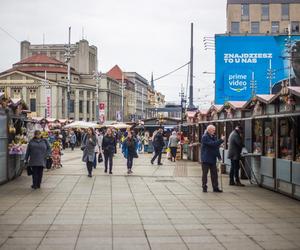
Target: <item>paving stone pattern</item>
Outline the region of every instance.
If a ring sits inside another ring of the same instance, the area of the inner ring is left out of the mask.
[[[93,178],[87,178],[85,166],[81,161],[81,150],[71,152],[66,150],[63,159],[63,168],[45,173],[41,190],[30,190],[31,178],[24,175],[14,181],[0,186],[0,249],[63,249],[138,249],[160,249],[164,250],[189,249],[300,249],[300,202],[281,195],[249,184],[244,188],[227,186],[228,178],[223,175],[224,193],[201,193],[201,170],[198,164],[184,161],[172,163],[164,158],[164,166],[150,165],[150,155],[141,155],[135,162],[132,177],[126,174],[125,160],[120,154],[115,157],[114,175],[103,174],[103,164],[95,170]]]

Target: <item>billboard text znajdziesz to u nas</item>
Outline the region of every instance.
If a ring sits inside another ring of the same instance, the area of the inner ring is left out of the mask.
[[[216,51],[216,58],[215,65],[216,69],[215,100],[215,104],[222,104],[227,101],[245,101],[251,98],[253,86],[256,94],[270,94],[270,81],[268,77],[268,72],[271,64],[272,72],[272,78],[273,92],[280,85],[283,80],[291,78],[291,85],[300,85],[300,36],[287,36],[283,35],[273,36],[239,36],[215,35]],[[292,52],[289,55],[289,47]]]

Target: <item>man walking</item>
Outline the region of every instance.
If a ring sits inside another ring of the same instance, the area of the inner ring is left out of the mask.
[[[201,148],[202,174],[202,184],[203,192],[207,193],[207,179],[208,171],[210,171],[211,179],[213,190],[213,192],[224,192],[218,188],[218,176],[216,164],[216,161],[217,157],[220,161],[221,160],[221,156],[219,150],[220,145],[224,142],[224,137],[223,135],[221,139],[217,139],[215,135],[215,130],[216,130],[215,126],[211,125],[209,125],[206,130],[206,131],[202,137],[201,144]]]
[[[158,157],[158,161],[157,162],[158,165],[164,165],[161,162],[162,152],[163,148],[165,145],[163,137],[163,129],[161,128],[159,128],[157,132],[153,138],[153,145],[155,154],[153,158],[151,159],[151,163],[152,165],[157,157]]]
[[[230,181],[229,185],[244,186],[246,186],[240,182],[239,174],[240,164],[239,166],[240,157],[242,150],[244,146],[242,139],[241,132],[242,134],[242,127],[238,126],[236,126],[234,130],[231,133],[228,139],[228,157],[231,161],[230,177]]]

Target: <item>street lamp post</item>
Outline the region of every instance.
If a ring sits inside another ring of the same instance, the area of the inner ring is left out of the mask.
[[[102,76],[101,72],[95,71],[94,70],[94,74],[93,76],[96,81],[96,105],[95,103],[96,109],[96,120],[100,122],[99,117],[99,88],[101,77]]]

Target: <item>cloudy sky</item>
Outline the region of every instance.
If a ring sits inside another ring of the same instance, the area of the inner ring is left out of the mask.
[[[20,59],[20,41],[27,40],[34,44],[41,44],[45,33],[45,43],[66,43],[68,36],[68,27],[72,26],[72,42],[76,42],[84,36],[90,44],[98,46],[99,71],[106,72],[117,63],[125,71],[136,71],[150,81],[151,72],[154,72],[154,79],[184,64],[189,61],[190,37],[190,23],[194,21],[194,81],[195,103],[201,105],[203,101],[212,100],[214,75],[202,72],[214,72],[214,51],[204,51],[203,37],[211,37],[216,33],[224,33],[226,26],[226,0],[218,0],[203,1],[197,0],[108,0],[28,0],[24,1],[12,0],[1,0],[0,7],[0,71],[4,71]],[[182,84],[186,87],[187,77],[187,66],[181,70],[168,77],[155,82],[156,89],[164,93],[168,101],[179,101],[179,94]]]

